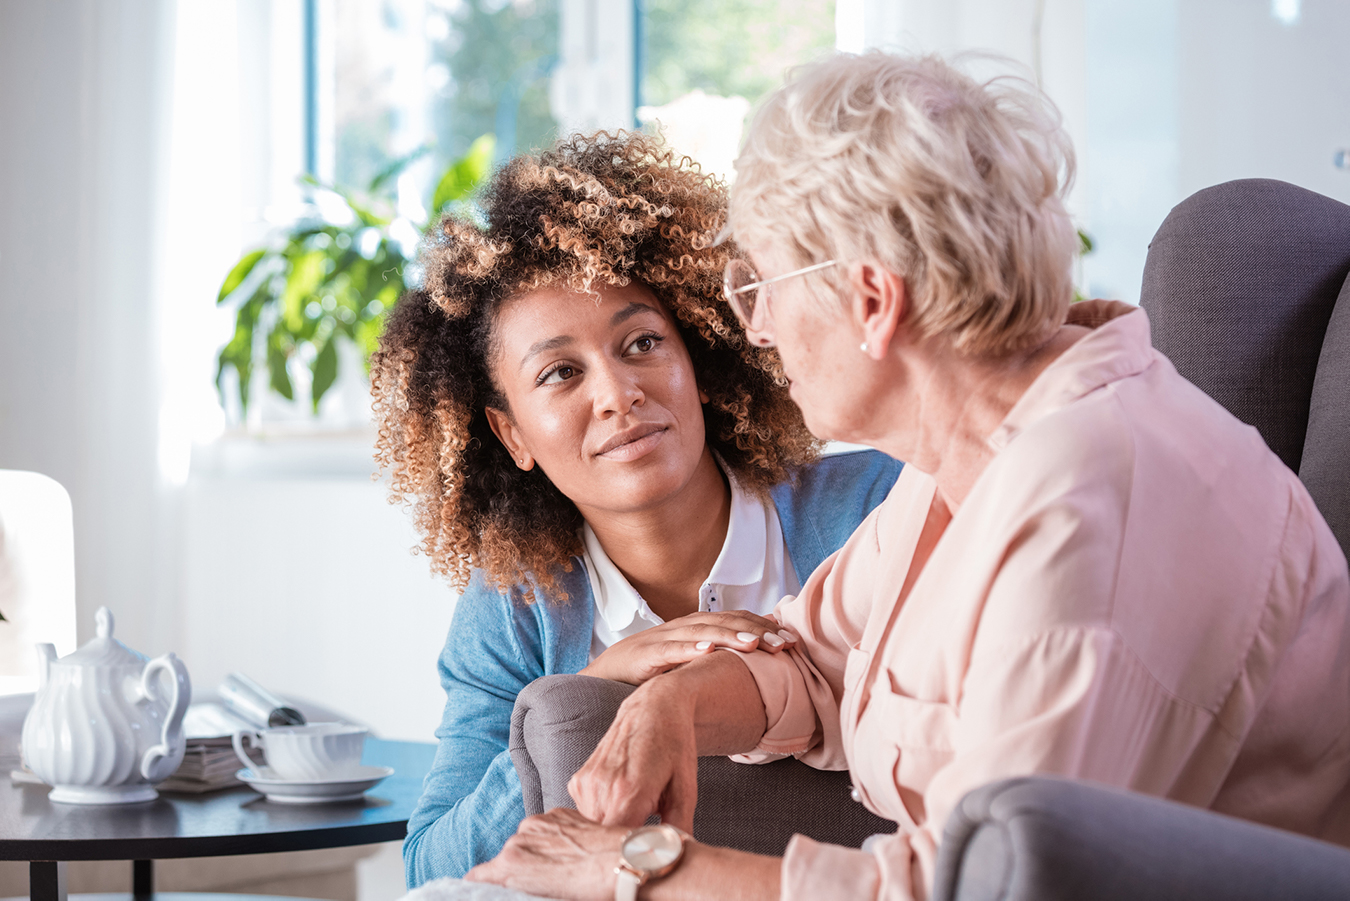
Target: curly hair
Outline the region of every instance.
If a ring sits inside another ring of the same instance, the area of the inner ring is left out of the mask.
[[[582,554],[582,515],[537,466],[522,472],[491,430],[485,408],[510,411],[491,373],[496,318],[506,300],[545,287],[592,295],[598,285],[624,286],[635,280],[648,287],[672,312],[708,402],[703,406],[707,441],[742,486],[761,493],[819,455],[821,444],[806,429],[800,411],[789,398],[776,351],[751,346],[721,295],[721,275],[735,247],[713,243],[725,220],[726,194],[723,185],[645,134],[577,136],[543,153],[516,157],[494,175],[483,197],[484,227],[465,217],[447,216],[426,235],[420,258],[426,272],[422,288],[406,293],[392,311],[370,370],[378,432],[375,460],[391,477],[391,503],[410,503],[430,567],[463,589],[477,567],[493,586],[504,592],[519,584],[528,603],[540,588],[565,601],[558,577],[572,568],[571,556]]]

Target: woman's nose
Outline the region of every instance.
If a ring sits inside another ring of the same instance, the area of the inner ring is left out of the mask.
[[[617,364],[601,367],[598,372],[593,371],[592,384],[595,390],[594,401],[597,414],[626,413],[634,406],[642,403],[645,396],[637,374],[621,364]]]

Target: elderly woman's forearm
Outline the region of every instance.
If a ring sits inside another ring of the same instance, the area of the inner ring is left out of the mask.
[[[738,655],[731,653],[715,653],[678,668],[651,681],[643,688],[671,699],[691,703],[699,756],[725,755],[748,752],[757,746],[767,727],[764,705],[756,681]]]
[[[650,884],[644,895],[652,901],[706,901],[713,898],[722,901],[769,901],[780,898],[782,859],[693,842],[686,843],[684,860],[671,874]]]

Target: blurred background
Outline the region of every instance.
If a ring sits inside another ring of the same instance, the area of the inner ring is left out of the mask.
[[[728,178],[746,117],[789,67],[839,50],[994,51],[1042,86],[1059,106],[1079,156],[1070,209],[1093,245],[1076,274],[1084,294],[1136,301],[1148,241],[1172,205],[1199,188],[1237,177],[1277,177],[1350,203],[1350,91],[1345,90],[1350,4],[1339,0],[139,0],[0,0],[0,468],[37,470],[62,482],[74,500],[79,641],[93,635],[93,610],[106,603],[118,616],[118,637],[147,655],[176,650],[204,688],[239,669],[276,691],[337,707],[389,738],[430,740],[443,703],[434,668],[456,597],[418,555],[408,518],[373,477],[371,426],[363,362],[399,289],[415,281],[417,231],[439,210],[471,211],[471,188],[497,162],[580,129],[660,128],[675,148]],[[29,650],[0,644],[0,665],[23,679]],[[1004,65],[975,60],[972,71],[990,75]]]

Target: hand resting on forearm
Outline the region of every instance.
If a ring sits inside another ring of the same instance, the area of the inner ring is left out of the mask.
[[[691,613],[655,626],[616,642],[580,671],[581,674],[639,685],[660,674],[710,654],[722,647],[748,652],[757,649],[775,653],[795,647],[797,638],[793,633],[782,629],[775,620],[745,611]]]

